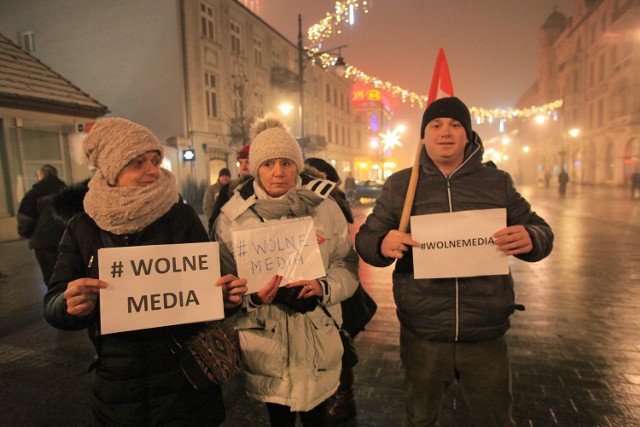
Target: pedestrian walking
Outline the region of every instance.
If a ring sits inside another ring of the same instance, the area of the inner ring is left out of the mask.
[[[518,307],[515,301],[513,277],[509,274],[491,276],[415,279],[412,249],[419,245],[410,234],[398,231],[411,172],[410,168],[392,175],[388,178],[372,212],[356,235],[356,249],[364,261],[374,266],[385,267],[396,261],[393,277],[394,296],[401,328],[400,343],[401,359],[405,374],[406,404],[405,425],[418,426],[437,425],[446,388],[456,381],[460,384],[476,426],[514,426],[509,356],[504,335],[510,326],[509,317]],[[469,110],[459,98],[449,97],[435,100],[425,110],[420,131],[425,150],[420,153],[420,166],[414,202],[411,211],[413,216],[491,208],[505,208],[507,227],[496,231],[492,237],[498,250],[528,262],[542,260],[552,249],[553,234],[548,224],[531,210],[531,206],[516,190],[510,176],[503,170],[482,166],[483,145],[479,136],[472,130]]]
[[[54,327],[66,330],[87,330],[97,352],[90,369],[94,376],[92,386],[92,410],[96,425],[120,426],[134,425],[219,425],[225,418],[221,387],[212,384],[207,390],[196,390],[185,376],[168,344],[171,337],[183,337],[185,341],[201,328],[201,323],[145,329],[102,335],[100,325],[100,289],[109,289],[109,284],[98,278],[98,249],[105,247],[143,246],[203,242],[208,241],[207,233],[193,208],[181,200],[175,176],[162,167],[163,147],[154,134],[141,125],[119,118],[109,118],[97,121],[84,142],[83,148],[89,164],[97,169],[88,185],[88,191],[82,195],[85,212],[74,215],[68,224],[60,245],[60,254],[44,300],[44,317]],[[228,275],[217,280],[216,285],[222,286],[225,309],[240,305],[247,282]]]
[[[48,284],[58,255],[58,245],[64,231],[64,226],[52,218],[52,201],[56,193],[66,188],[66,184],[59,178],[57,168],[47,163],[38,169],[36,176],[37,181],[25,195],[20,204],[17,215],[18,229],[18,234],[22,237],[29,239],[29,248],[34,250],[45,284]]]
[[[559,189],[559,194],[561,197],[565,197],[566,193],[567,185],[569,181],[569,176],[565,170],[564,169],[559,173],[558,177]]]
[[[268,115],[254,122],[251,131],[252,139],[249,156],[250,178],[236,190],[231,198],[223,207],[215,225],[215,237],[220,243],[222,273],[237,271],[232,242],[231,229],[289,218],[312,217],[327,277],[310,277],[279,286],[283,276],[274,276],[259,291],[244,298],[243,309],[237,315],[236,321],[245,369],[245,385],[248,396],[266,404],[272,426],[295,426],[298,413],[303,426],[325,426],[326,400],[333,395],[338,387],[341,368],[341,339],[335,324],[342,324],[340,303],[353,294],[357,286],[357,256],[352,248],[347,224],[337,204],[327,197],[334,183],[303,172],[302,152],[296,140],[275,117]]]

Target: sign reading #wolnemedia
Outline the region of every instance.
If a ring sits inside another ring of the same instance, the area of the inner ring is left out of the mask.
[[[494,243],[493,234],[506,226],[506,209],[502,208],[474,210],[446,213],[430,214],[411,217],[411,237],[421,244],[413,249],[414,275],[415,279],[462,277],[509,274],[508,258]]]
[[[107,287],[100,290],[101,333],[105,334],[212,320],[224,318],[224,308],[221,288],[214,285],[216,281],[220,277],[219,244],[214,242],[162,245],[99,249],[99,278],[107,283]]]

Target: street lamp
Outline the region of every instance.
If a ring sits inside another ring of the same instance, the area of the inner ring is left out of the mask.
[[[341,55],[341,49],[347,47],[347,45],[342,45],[328,50],[316,52],[306,49],[303,44],[301,13],[298,16],[298,62],[300,111],[300,139],[305,138],[304,117],[304,70],[307,64],[314,59],[319,57],[322,55],[338,51],[338,57],[334,64],[332,65],[338,75],[343,76],[347,65]]]
[[[280,110],[283,115],[288,116],[288,115],[294,108],[294,106],[288,103],[284,103],[279,105],[278,106],[279,111]]]
[[[573,128],[568,131],[568,133],[572,138],[572,139],[569,145],[570,146],[571,164],[571,178],[573,182],[576,182],[578,162],[577,163],[576,158],[578,151],[575,145],[576,140],[580,134],[580,129],[576,128]]]

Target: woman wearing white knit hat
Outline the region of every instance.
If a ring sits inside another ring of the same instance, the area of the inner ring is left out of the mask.
[[[67,330],[87,329],[96,349],[96,357],[90,367],[94,374],[92,408],[96,424],[113,426],[170,424],[187,425],[197,424],[218,425],[225,419],[221,388],[215,385],[204,391],[196,390],[185,376],[168,344],[173,336],[185,340],[197,332],[201,324],[179,325],[101,335],[99,300],[100,290],[109,288],[109,284],[98,279],[98,249],[106,247],[140,246],[203,242],[208,241],[208,236],[196,212],[181,200],[174,175],[161,167],[163,147],[153,133],[143,126],[120,118],[109,118],[98,121],[85,140],[83,148],[90,165],[96,168],[84,200],[84,212],[76,215],[70,220],[60,244],[58,258],[45,300],[45,318],[54,327]],[[247,289],[245,281],[232,276],[224,276],[215,283],[222,287],[226,308],[237,307]]]
[[[352,295],[358,285],[357,272],[358,259],[352,247],[346,222],[337,204],[328,197],[334,183],[305,173],[302,153],[297,142],[278,119],[268,115],[254,122],[249,155],[249,166],[252,177],[236,189],[234,195],[222,209],[215,226],[215,236],[220,244],[222,273],[234,273],[237,269],[233,253],[231,229],[286,218],[310,216],[313,220],[326,273],[325,277],[310,277],[290,283],[281,283],[283,277],[276,275],[257,292],[244,297],[243,309],[236,320],[245,367],[245,383],[248,396],[266,403],[272,426],[294,426],[298,412],[304,426],[325,426],[325,402],[337,390],[341,366],[341,341],[333,319],[341,323],[340,302]]]

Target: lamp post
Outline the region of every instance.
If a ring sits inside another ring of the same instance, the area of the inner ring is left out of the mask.
[[[575,183],[577,179],[577,172],[576,168],[577,168],[576,156],[577,150],[576,146],[576,141],[580,133],[580,129],[576,128],[572,128],[567,132],[572,138],[570,145],[571,176],[571,180]]]
[[[305,48],[303,44],[301,13],[298,16],[298,43],[297,47],[298,51],[298,68],[299,98],[300,104],[299,108],[300,124],[300,138],[302,141],[305,137],[304,102],[304,70],[307,64],[314,59],[322,55],[338,51],[338,58],[333,66],[339,75],[344,75],[346,65],[341,55],[341,48],[347,47],[347,45],[339,46],[328,50],[317,52],[312,52]]]

